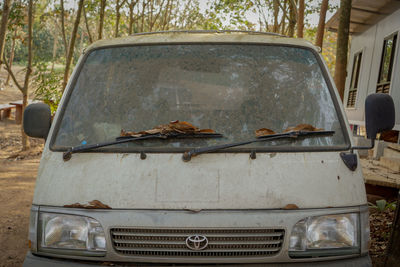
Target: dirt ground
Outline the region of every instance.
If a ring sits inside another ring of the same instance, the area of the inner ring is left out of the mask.
[[[28,224],[30,207],[31,206],[37,170],[43,145],[43,141],[30,139],[32,148],[28,153],[18,153],[21,148],[20,126],[11,121],[0,121],[0,208],[1,212],[0,221],[0,266],[21,266],[27,249]]]
[[[21,142],[21,127],[15,123],[13,113],[10,120],[0,121],[0,209],[1,213],[0,220],[0,266],[21,266],[28,248],[27,243],[29,213],[32,200],[37,170],[43,145],[43,141],[35,139],[30,139],[32,148],[29,152],[19,153],[22,147]],[[3,69],[0,73],[0,104],[5,104],[16,100],[20,100],[22,96],[18,89],[14,86],[5,86],[6,74]],[[18,74],[19,81],[23,79],[23,74],[21,66],[14,69]],[[33,97],[32,91],[29,98]]]

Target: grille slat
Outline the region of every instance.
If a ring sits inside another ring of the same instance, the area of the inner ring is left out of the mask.
[[[120,248],[116,247],[115,249],[119,251],[126,251],[145,252],[175,252],[179,253],[188,252],[188,250],[182,250],[184,249],[179,250],[175,249],[157,249],[153,248],[151,249],[131,248]],[[247,251],[241,250],[235,250],[231,249],[227,250],[218,250],[208,249],[203,251],[198,251],[201,252],[205,252],[209,253],[216,252],[245,252]],[[269,249],[271,248],[268,248],[264,249],[254,249],[251,251],[256,252],[274,252],[279,251],[280,248],[275,248]]]
[[[110,232],[114,249],[121,254],[131,256],[158,257],[173,257],[177,258],[188,257],[219,258],[252,257],[267,257],[277,255],[281,249],[285,233],[283,229],[257,229],[239,228],[231,229],[227,228],[219,229],[191,229],[181,228],[177,229],[171,228],[161,228],[157,229],[151,228],[129,228],[122,227],[118,228],[112,228]],[[202,250],[191,250],[186,245],[186,238],[192,235],[201,235],[207,237],[208,243],[207,247]]]

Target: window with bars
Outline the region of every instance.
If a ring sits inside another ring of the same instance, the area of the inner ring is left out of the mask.
[[[391,77],[393,66],[395,51],[397,39],[397,32],[384,39],[383,49],[382,51],[381,62],[378,79],[376,90],[377,93],[389,93],[391,81]]]
[[[360,73],[360,69],[362,57],[362,52],[357,52],[354,56],[352,72],[348,98],[347,103],[347,107],[354,107],[356,102],[357,93],[359,77]]]

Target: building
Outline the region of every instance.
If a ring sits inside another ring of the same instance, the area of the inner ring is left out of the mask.
[[[393,131],[383,138],[387,141],[395,142],[399,142],[398,134],[400,130],[400,20],[400,1],[392,0],[353,0],[352,5],[350,23],[351,44],[347,70],[347,75],[345,87],[344,101],[343,102],[348,119],[355,135],[364,135],[364,103],[367,95],[377,92],[390,94],[393,97],[396,109],[396,123]],[[326,23],[326,28],[331,31],[337,31],[339,23],[339,11]]]

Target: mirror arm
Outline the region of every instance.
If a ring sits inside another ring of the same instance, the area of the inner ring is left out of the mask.
[[[371,139],[371,143],[370,146],[359,146],[351,147],[350,151],[352,154],[354,150],[366,150],[374,148],[375,143],[375,139]]]

